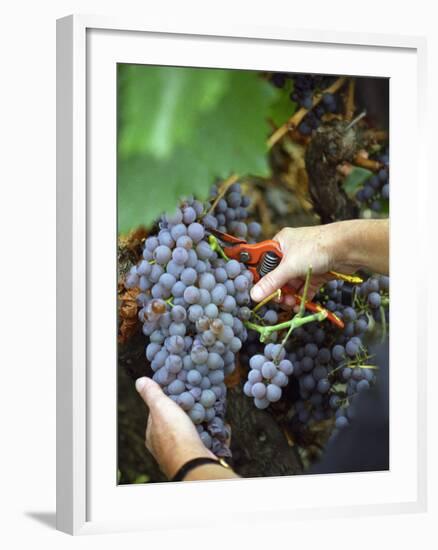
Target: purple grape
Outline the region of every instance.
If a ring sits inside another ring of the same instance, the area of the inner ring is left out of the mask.
[[[167,246],[163,245],[159,245],[154,251],[154,258],[157,263],[161,265],[165,265],[166,264],[170,261],[172,254],[171,249]]]
[[[269,402],[275,402],[280,400],[282,393],[281,389],[278,386],[271,383],[267,386],[266,391],[266,397]]]
[[[253,385],[251,390],[252,396],[258,399],[262,399],[265,397],[266,393],[266,386],[262,383],[258,382],[260,383],[256,383]]]
[[[200,292],[198,288],[194,286],[190,286],[185,289],[183,296],[184,296],[184,300],[189,304],[195,304],[199,302],[200,298]]]
[[[240,263],[235,260],[231,260],[226,263],[225,268],[226,271],[228,275],[231,279],[235,278],[240,274],[241,270]]]

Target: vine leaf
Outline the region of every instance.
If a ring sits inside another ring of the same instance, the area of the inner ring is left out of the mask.
[[[203,80],[190,74],[178,87],[172,98],[172,118],[167,118],[166,129],[148,128],[155,120],[152,106],[157,104],[161,112],[164,107],[162,98],[157,98],[156,91],[158,84],[153,82],[159,68],[140,66],[134,72],[128,71],[120,76],[119,89],[118,214],[119,232],[124,233],[140,225],[149,226],[162,212],[174,210],[179,198],[193,194],[202,200],[206,199],[212,183],[218,178],[226,178],[232,173],[266,176],[268,172],[266,137],[268,130],[267,115],[271,102],[277,98],[277,91],[267,82],[259,78],[258,73],[245,71],[219,71],[223,76],[215,77],[216,70],[207,70],[210,79]],[[140,87],[134,93],[131,88],[137,86],[138,72],[142,74]],[[183,69],[200,75],[205,69]],[[187,101],[187,112],[180,107]],[[136,105],[126,106],[131,100]],[[148,93],[148,82],[152,89]]]
[[[374,173],[369,170],[364,168],[358,167],[354,167],[345,179],[343,185],[344,190],[349,196],[353,196],[357,191]]]
[[[125,157],[147,153],[156,159],[168,158],[179,144],[185,143],[192,138],[201,116],[215,107],[228,88],[231,72],[225,70],[203,69],[203,70],[180,67],[160,67],[126,64],[120,64],[118,70],[119,104],[118,108],[119,122],[119,154]]]

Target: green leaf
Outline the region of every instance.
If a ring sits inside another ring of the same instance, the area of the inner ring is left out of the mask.
[[[290,99],[290,95],[293,90],[293,79],[287,79],[284,87],[279,89],[278,88],[274,88],[276,95],[276,99],[271,104],[268,115],[270,120],[278,127],[282,125],[294,114],[297,109],[297,103]]]
[[[365,169],[361,167],[354,167],[348,176],[345,178],[343,186],[345,191],[348,195],[353,196],[357,191],[374,173],[369,170]]]
[[[169,157],[176,145],[186,142],[191,138],[201,115],[215,107],[220,99],[229,87],[230,71],[209,69],[197,69],[177,67],[155,67],[122,64],[118,66],[120,99],[119,106],[119,151],[124,156],[148,153],[157,158]]]
[[[162,212],[173,210],[180,198],[193,194],[202,200],[206,200],[210,188],[217,178],[224,179],[234,172],[240,175],[253,174],[263,176],[268,174],[266,138],[269,132],[267,117],[270,105],[275,98],[275,89],[268,83],[259,78],[258,73],[243,71],[219,71],[227,74],[228,89],[215,96],[215,107],[212,100],[199,99],[199,110],[191,114],[191,121],[196,120],[189,131],[168,136],[173,145],[169,148],[163,145],[162,136],[158,137],[159,146],[155,148],[151,135],[139,146],[122,147],[121,143],[129,132],[138,136],[144,131],[141,127],[145,124],[143,118],[132,118],[123,133],[120,125],[118,160],[118,198],[119,232],[124,233],[140,225],[149,226]],[[127,82],[120,84],[119,110],[123,111],[125,102],[130,100],[131,94],[125,95]],[[157,151],[166,151],[166,155],[158,155]],[[186,95],[188,91],[187,86],[181,94]],[[141,67],[148,73],[150,67]],[[140,127],[132,130],[131,125]]]
[[[146,474],[141,474],[135,478],[133,483],[136,484],[142,484],[146,483],[150,481],[150,476],[149,476]]]

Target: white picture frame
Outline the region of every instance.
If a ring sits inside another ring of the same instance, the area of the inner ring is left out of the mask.
[[[426,331],[419,329],[420,295],[427,296],[426,279],[420,268],[425,257],[425,222],[421,215],[427,195],[422,148],[404,144],[401,133],[407,131],[417,145],[422,142],[425,104],[425,40],[417,37],[307,31],[282,28],[183,28],[168,24],[154,29],[144,22],[89,16],[70,16],[57,21],[57,423],[57,528],[68,533],[79,534],[186,526],[213,526],[215,513],[181,514],[181,503],[196,502],[216,491],[213,507],[228,507],[230,521],[241,522],[281,519],[423,511],[426,507]],[[402,122],[391,116],[391,175],[400,182],[400,189],[391,196],[391,275],[395,274],[391,283],[391,365],[397,362],[398,378],[391,376],[391,468],[388,472],[213,482],[116,487],[115,372],[110,365],[116,360],[115,315],[115,212],[115,64],[119,62],[223,67],[359,74],[391,77],[391,114],[396,114],[406,99],[412,102],[411,115]],[[402,326],[403,305],[397,301],[407,280],[417,282],[410,298],[413,314],[409,331]],[[397,435],[398,418],[414,443],[402,452],[403,440]],[[289,68],[286,61],[290,48],[299,53],[299,61]],[[408,249],[414,270],[403,271],[402,259]],[[417,182],[417,195],[403,191],[410,178]],[[418,406],[407,414],[403,406],[407,394]],[[411,224],[408,232],[402,213],[409,203]],[[108,182],[104,196],[105,208],[99,208],[102,181]],[[257,505],[261,482],[266,499]],[[323,51],[330,51],[330,60],[320,60]],[[401,351],[395,344],[400,338],[405,343]],[[98,389],[104,373],[106,389]],[[166,505],[166,518],[159,519],[162,508]],[[325,498],[336,487],[336,494]],[[94,312],[101,311],[99,322]],[[403,70],[406,82],[401,86]]]

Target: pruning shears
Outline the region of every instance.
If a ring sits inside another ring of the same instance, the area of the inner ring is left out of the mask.
[[[234,259],[246,265],[252,274],[256,283],[265,275],[277,267],[283,257],[279,242],[272,240],[265,240],[257,243],[251,244],[242,239],[214,229],[209,229],[210,233],[222,242],[221,246],[225,255],[230,259]],[[327,319],[339,328],[343,328],[344,324],[342,320],[332,312],[327,310],[319,304],[310,301],[306,301],[305,306],[307,310],[315,313],[325,311],[327,314]],[[363,281],[360,277],[353,276],[332,271],[329,272],[334,278],[346,281],[350,283],[359,283]],[[285,284],[281,290],[282,294],[292,295],[300,305],[302,297],[296,293],[295,289]]]

